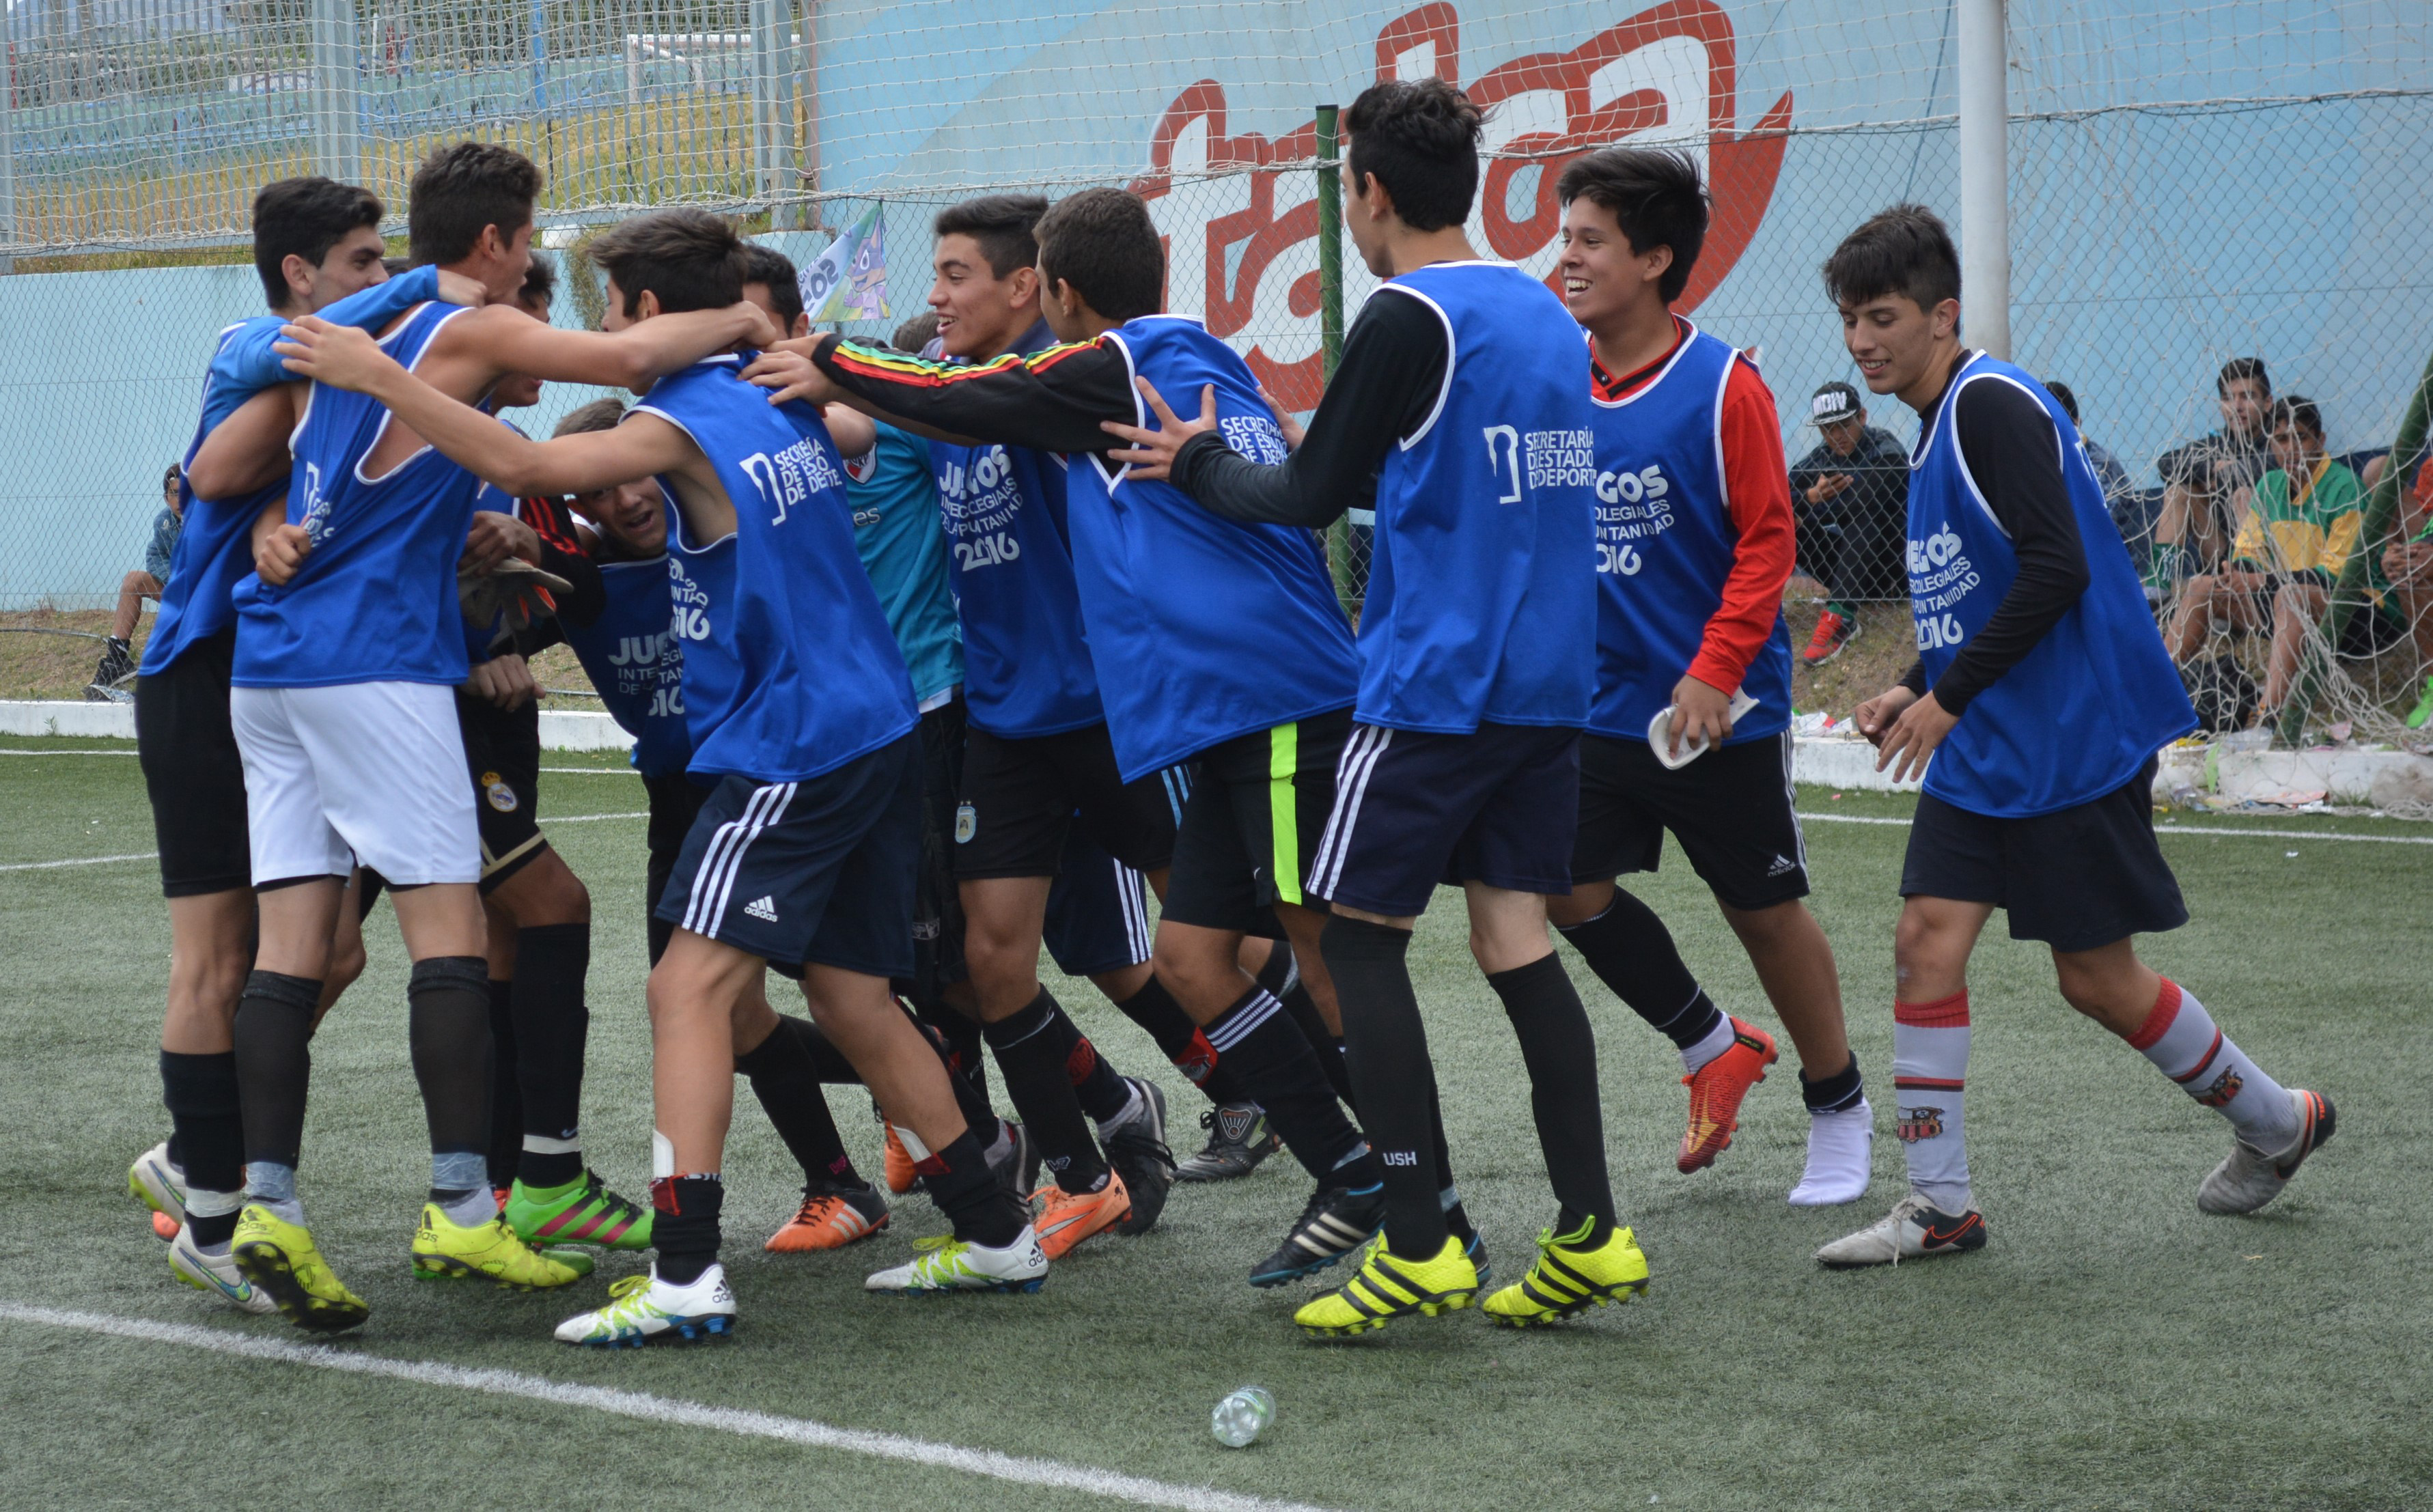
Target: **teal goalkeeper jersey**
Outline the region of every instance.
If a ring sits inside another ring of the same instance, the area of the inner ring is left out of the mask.
[[[873,451],[845,464],[857,550],[871,579],[910,675],[915,697],[923,706],[963,681],[961,637],[948,574],[946,542],[927,441],[881,421]]]

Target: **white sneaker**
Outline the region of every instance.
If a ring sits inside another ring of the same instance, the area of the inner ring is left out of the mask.
[[[168,1142],[164,1140],[139,1157],[128,1170],[128,1193],[156,1213],[162,1214],[182,1227],[185,1221],[185,1181],[182,1173],[169,1162]]]
[[[655,1264],[651,1273],[627,1277],[611,1284],[607,1306],[568,1319],[555,1329],[555,1339],[568,1344],[614,1348],[636,1347],[669,1334],[687,1341],[726,1335],[732,1331],[738,1309],[721,1265],[713,1263],[691,1284],[680,1285],[659,1280]]]
[[[1037,1293],[1045,1280],[1050,1265],[1031,1227],[1027,1224],[1010,1246],[989,1248],[942,1235],[916,1241],[921,1253],[906,1265],[873,1273],[865,1282],[866,1290],[909,1295],[937,1295],[959,1291]]]
[[[1864,1194],[1871,1182],[1872,1107],[1863,1097],[1856,1107],[1839,1112],[1812,1114],[1804,1175],[1788,1196],[1789,1204],[1806,1207],[1839,1205],[1853,1201]]]
[[[1972,1207],[1956,1215],[1945,1213],[1914,1192],[1897,1203],[1885,1219],[1818,1249],[1814,1258],[1828,1267],[1851,1267],[1888,1264],[1937,1255],[1973,1251],[1985,1246],[1986,1229],[1981,1215]]]
[[[2300,1120],[2300,1131],[2291,1145],[2277,1154],[2268,1154],[2243,1140],[2235,1141],[2232,1152],[2201,1184],[2197,1203],[2203,1212],[2223,1215],[2254,1213],[2275,1198],[2309,1154],[2328,1140],[2336,1130],[2336,1115],[2330,1100],[2322,1095],[2301,1089],[2288,1090]]]
[[[214,1255],[204,1253],[194,1242],[191,1226],[181,1226],[167,1250],[170,1267],[179,1280],[199,1290],[219,1296],[242,1312],[259,1315],[273,1313],[277,1305],[267,1294],[252,1286],[237,1267],[232,1252],[227,1251]]]

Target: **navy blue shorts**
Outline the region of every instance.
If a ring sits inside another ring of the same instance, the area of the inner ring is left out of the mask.
[[[1078,825],[1067,833],[1059,871],[1049,892],[1045,918],[1044,943],[1060,970],[1068,977],[1093,976],[1148,961],[1152,936],[1148,910],[1148,892],[1144,874],[1114,858],[1083,835]]]
[[[694,818],[655,916],[681,928],[760,957],[783,975],[797,977],[811,963],[884,977],[910,977],[913,968],[913,897],[921,842],[921,771],[917,739],[907,737],[812,779],[770,785],[735,775],[722,777]]]
[[[1430,734],[1355,723],[1338,766],[1334,809],[1308,874],[1305,891],[1335,905],[1389,917],[1416,916],[1425,909],[1436,886],[1475,882],[1513,891],[1551,895],[1569,894],[1579,803],[1579,730],[1484,723],[1472,734]]]

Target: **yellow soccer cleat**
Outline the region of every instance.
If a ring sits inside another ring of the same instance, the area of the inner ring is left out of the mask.
[[[1480,1305],[1483,1313],[1492,1323],[1522,1328],[1555,1322],[1608,1302],[1626,1302],[1644,1292],[1649,1283],[1649,1267],[1629,1228],[1616,1228],[1600,1246],[1577,1249],[1545,1230],[1539,1233],[1539,1255],[1522,1281],[1494,1292]]]
[[[363,1324],[368,1317],[368,1305],[341,1283],[319,1253],[307,1229],[286,1221],[263,1205],[249,1204],[242,1208],[230,1249],[238,1269],[250,1285],[272,1300],[280,1312],[298,1327],[316,1332],[337,1332]]]
[[[485,1278],[504,1288],[526,1291],[553,1288],[571,1283],[585,1272],[527,1246],[501,1215],[473,1227],[462,1227],[449,1220],[435,1203],[425,1203],[411,1249],[414,1273],[420,1279]]]
[[[1294,1322],[1314,1337],[1347,1337],[1382,1328],[1390,1318],[1413,1315],[1433,1317],[1471,1305],[1478,1284],[1477,1271],[1461,1240],[1449,1236],[1434,1257],[1417,1262],[1392,1253],[1381,1238],[1371,1246],[1358,1272],[1344,1285],[1302,1306],[1295,1315]]]

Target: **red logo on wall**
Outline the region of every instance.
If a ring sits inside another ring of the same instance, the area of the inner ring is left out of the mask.
[[[1705,159],[1714,217],[1696,270],[1676,308],[1691,311],[1723,280],[1746,248],[1771,202],[1783,153],[1793,97],[1784,92],[1746,133],[1737,127],[1735,38],[1728,18],[1713,0],[1666,0],[1566,51],[1523,54],[1463,82],[1458,15],[1453,4],[1433,0],[1387,24],[1376,38],[1376,78],[1440,76],[1464,87],[1488,114],[1489,150],[1511,155],[1489,159],[1469,229],[1483,250],[1553,280],[1560,212],[1554,186],[1564,163],[1581,152],[1625,141],[1682,147]],[[1292,409],[1313,407],[1321,387],[1315,175],[1305,172],[1234,172],[1313,159],[1315,122],[1280,138],[1229,134],[1228,103],[1222,84],[1202,78],[1170,103],[1152,136],[1149,172],[1131,186],[1148,203],[1167,244],[1169,309],[1203,316],[1212,334],[1255,340],[1246,355],[1255,373]]]

